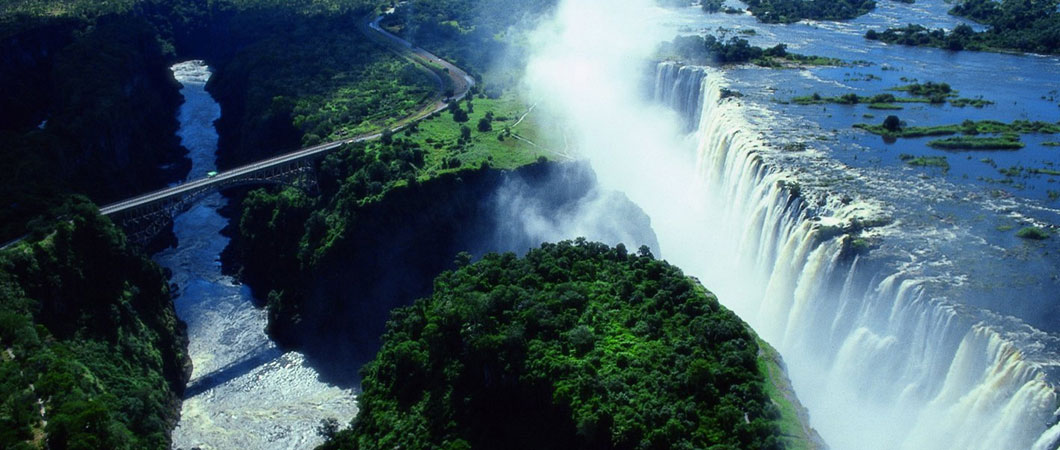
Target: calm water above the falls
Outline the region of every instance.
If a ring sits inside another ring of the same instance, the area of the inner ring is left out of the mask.
[[[844,59],[854,65],[777,70],[744,65],[709,70],[702,96],[720,106],[706,105],[695,134],[709,207],[724,224],[703,229],[704,248],[714,253],[733,254],[742,263],[697,267],[694,259],[678,263],[695,274],[782,351],[790,366],[797,390],[810,409],[811,419],[834,448],[1054,448],[1058,438],[1056,388],[1060,375],[1060,178],[1049,173],[1060,168],[1060,150],[1043,143],[1060,141],[1060,135],[1023,134],[1024,149],[1016,151],[941,151],[926,145],[933,137],[887,141],[851,126],[856,123],[879,124],[892,113],[911,126],[958,124],[966,120],[1025,120],[1057,123],[1060,117],[1060,58],[904,47],[864,40],[865,31],[912,23],[948,29],[964,21],[946,14],[950,5],[939,0],[918,0],[914,5],[879,1],[877,11],[847,23],[807,22],[789,25],[760,24],[748,15],[706,14],[697,8],[670,9],[665,16],[670,35],[701,33],[743,37],[762,47],[785,43],[792,52]],[[982,108],[906,103],[901,110],[874,110],[865,105],[796,105],[789,101],[798,96],[905,94],[888,89],[914,82],[946,82],[963,97],[994,101]],[[855,257],[840,237],[817,244],[828,227],[881,218],[887,223],[859,235],[861,250]],[[946,157],[949,169],[909,166],[901,155]],[[800,186],[802,207],[795,211],[773,187],[776,183]],[[1044,241],[1019,239],[1015,233],[1026,225],[1049,229],[1053,235]],[[718,100],[721,87],[741,92],[742,98]],[[660,234],[664,257],[669,235]]]
[[[315,431],[321,420],[330,417],[346,424],[356,413],[355,395],[351,388],[334,386],[319,379],[319,375],[299,352],[282,352],[265,334],[265,311],[257,308],[248,288],[222,274],[219,256],[229,239],[219,234],[228,221],[217,212],[227,201],[219,194],[213,194],[176,218],[174,228],[179,244],[156,255],[154,259],[174,273],[171,282],[178,286],[177,314],[188,325],[189,351],[194,367],[181,412],[181,419],[173,433],[173,448],[232,449],[298,449],[311,447],[323,441]],[[220,116],[220,108],[204,89],[210,70],[200,62],[190,61],[173,66],[175,77],[182,83],[185,100],[180,112],[180,135],[193,163],[189,179],[199,178],[214,169],[217,136],[212,123]]]
[[[728,85],[742,93],[747,119],[769,144],[806,143],[809,152],[773,152],[767,156],[775,165],[797,174],[801,187],[883,203],[892,218],[901,222],[882,249],[912,260],[933,262],[921,268],[926,275],[937,276],[951,296],[957,287],[962,302],[1014,316],[1041,329],[1060,333],[1060,238],[1039,242],[1020,239],[1014,235],[1022,226],[1060,226],[1060,176],[1048,174],[1060,169],[1060,148],[1042,144],[1060,141],[1060,135],[1025,134],[1020,137],[1027,147],[1017,151],[947,151],[930,148],[926,143],[940,137],[904,138],[891,142],[852,127],[856,123],[878,124],[892,113],[911,126],[958,124],[965,120],[1029,121],[1060,122],[1060,57],[966,52],[883,44],[863,38],[865,31],[910,23],[949,28],[966,21],[946,14],[950,5],[939,0],[923,0],[911,5],[895,2],[878,2],[878,10],[851,22],[806,22],[790,25],[762,25],[747,15],[705,14],[694,8],[675,11],[669,18],[674,32],[718,32],[719,26],[762,47],[784,42],[792,52],[868,62],[850,67],[818,67],[784,70],[740,66],[723,71]],[[982,108],[906,103],[900,111],[873,110],[866,105],[786,105],[793,97],[810,95],[837,96],[852,92],[865,97],[888,92],[902,97],[906,94],[888,89],[913,82],[946,82],[964,98],[981,97],[996,103]],[[946,157],[949,169],[908,166],[899,158],[903,155]],[[1000,171],[1023,168],[1017,176],[1007,177]]]

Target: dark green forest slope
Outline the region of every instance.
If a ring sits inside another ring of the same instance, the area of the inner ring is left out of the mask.
[[[204,47],[204,56],[216,72],[207,88],[223,108],[224,113],[218,124],[220,139],[219,167],[230,167],[306,146],[375,131],[415,112],[437,88],[431,78],[414,64],[402,58],[365,36],[361,28],[374,7],[363,1],[340,1],[334,7],[302,13],[288,5],[255,7],[231,16],[221,14],[207,31],[197,36],[191,47]],[[238,39],[240,44],[212,51],[198,41]],[[305,1],[309,4],[328,3],[323,1]]]
[[[413,111],[435,88],[429,77],[411,63],[368,41],[359,28],[376,4],[366,0],[251,1],[135,0],[108,2],[53,0],[49,1],[5,1],[0,8],[0,83],[9,88],[0,99],[0,168],[6,175],[0,183],[0,241],[23,234],[26,221],[61,203],[66,192],[85,194],[100,205],[159,187],[181,178],[189,167],[175,133],[180,95],[167,66],[181,59],[204,58],[216,72],[208,89],[222,105],[220,166],[226,168],[324,140],[375,130]]]
[[[780,398],[771,399],[766,391],[767,373],[759,363],[760,350],[750,329],[699,284],[668,263],[654,259],[646,247],[631,255],[625,248],[581,241],[545,244],[521,258],[508,254],[488,254],[480,261],[440,275],[435,281],[433,295],[393,312],[377,358],[363,369],[363,392],[359,398],[360,411],[350,429],[336,433],[322,449],[433,448],[455,449],[478,448],[535,449],[546,448],[783,449]],[[809,446],[804,435],[794,441]]]
[[[311,196],[293,187],[275,193],[262,189],[251,192],[243,202],[238,229],[226,253],[226,262],[239,266],[239,275],[267,304],[270,334],[284,345],[297,346],[312,344],[312,340],[351,328],[358,332],[358,339],[374,343],[382,329],[372,318],[384,317],[387,311],[427,292],[430,279],[449,264],[455,254],[482,237],[474,234],[497,228],[488,210],[489,196],[510,174],[484,164],[418,179],[416,167],[423,165],[426,150],[406,139],[397,138],[388,144],[353,145],[329,155],[321,164],[318,173],[320,196]],[[510,173],[526,180],[546,180],[561,175],[564,181],[549,186],[551,196],[559,205],[585,194],[593,180],[583,166],[537,163]],[[358,283],[358,290],[347,289],[345,283]],[[349,327],[349,321],[365,321],[361,326]]]
[[[0,84],[5,88],[0,98],[0,173],[0,241],[23,234],[26,221],[62,203],[66,192],[84,193],[102,204],[129,194],[164,186],[167,180],[181,176],[188,168],[175,133],[178,127],[175,114],[180,102],[177,84],[168,70],[169,60],[151,25],[139,17],[106,17],[91,24],[73,19],[58,19],[8,35],[0,43]]]
[[[0,448],[100,449],[168,448],[170,430],[177,420],[180,396],[190,371],[183,325],[176,317],[166,278],[160,268],[129,248],[120,232],[83,199],[66,204],[61,214],[65,219],[48,228],[47,234],[30,238],[0,253]]]

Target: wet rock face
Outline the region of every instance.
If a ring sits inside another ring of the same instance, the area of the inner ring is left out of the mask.
[[[530,166],[511,172],[482,170],[451,174],[408,188],[394,189],[381,201],[363,207],[348,233],[354,238],[332,250],[314,269],[298,274],[284,286],[296,286],[301,301],[294,313],[280,312],[270,318],[270,329],[283,343],[299,347],[326,376],[357,380],[357,369],[375,355],[391,310],[430,293],[435,275],[452,268],[458,252],[467,251],[477,257],[490,252],[513,252],[521,254],[544,243],[580,237],[636,248],[644,244],[657,251],[658,245],[648,217],[623,195],[599,190],[593,171],[584,163],[547,163]],[[268,293],[270,280],[247,280],[257,290]],[[253,261],[241,261],[248,266],[257,264]]]

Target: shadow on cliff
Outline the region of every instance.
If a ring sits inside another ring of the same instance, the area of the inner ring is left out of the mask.
[[[364,209],[347,245],[330,253],[334,256],[320,264],[309,280],[300,324],[292,337],[325,381],[344,386],[359,385],[358,369],[373,358],[379,347],[391,310],[430,295],[434,277],[453,268],[457,253],[468,250],[475,258],[489,252],[525,252],[546,242],[585,237],[614,245],[621,242],[633,248],[643,245],[659,248],[648,217],[623,195],[599,191],[593,171],[585,163],[540,163],[514,171],[482,170],[465,172],[392,193],[383,200]]]

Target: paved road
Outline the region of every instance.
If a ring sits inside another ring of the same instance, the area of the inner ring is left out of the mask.
[[[100,209],[101,214],[108,215],[174,197],[206,187],[219,184],[261,169],[281,165],[331,151],[345,144],[375,140],[382,136],[382,132],[377,132],[322,144],[302,149],[219,173],[212,177],[196,179],[173,187],[163,189],[106,205]],[[370,29],[382,37],[381,42],[396,52],[430,69],[431,65],[443,67],[454,94],[451,100],[461,100],[474,84],[474,79],[458,67],[390,33],[379,26],[380,17],[369,18],[362,30],[371,37]],[[432,70],[439,85],[439,91],[434,100],[418,112],[401,120],[390,130],[396,133],[411,123],[443,110],[447,107],[445,93],[448,88],[440,76]]]

